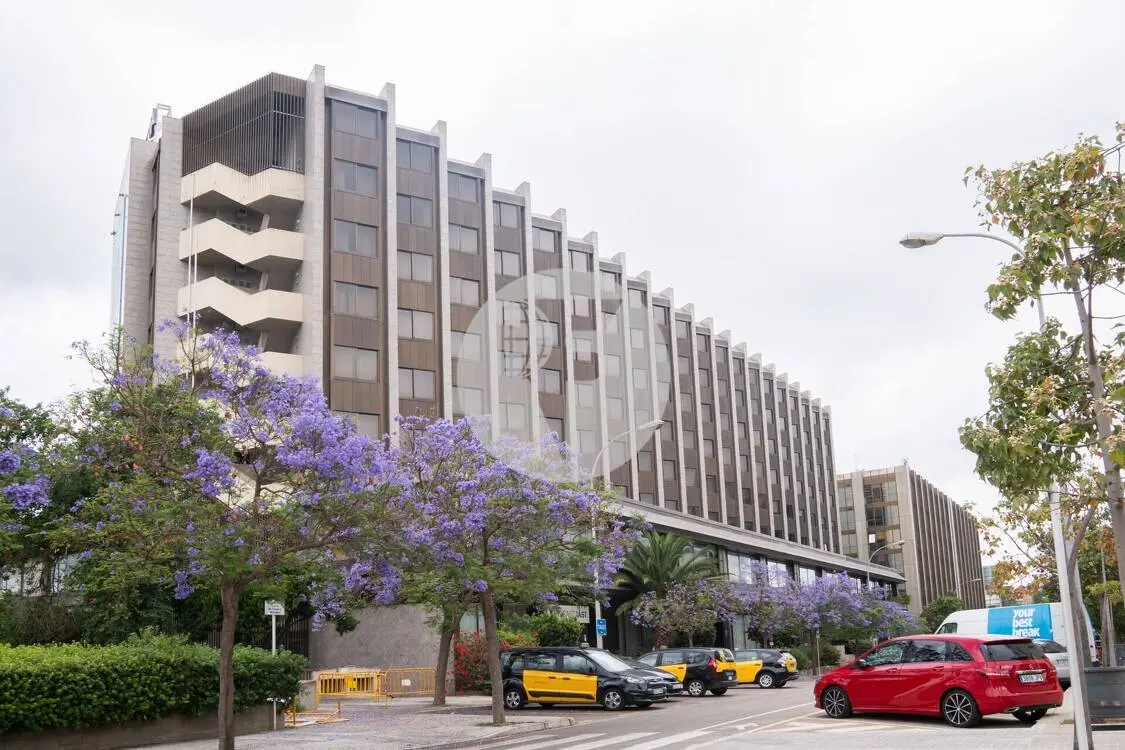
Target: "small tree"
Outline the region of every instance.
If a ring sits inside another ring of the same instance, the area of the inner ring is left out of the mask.
[[[27,560],[26,535],[50,502],[50,483],[42,463],[41,450],[54,431],[49,415],[37,407],[28,407],[9,398],[5,389],[0,391],[0,560],[4,566],[23,563]]]
[[[635,524],[618,517],[609,498],[576,480],[585,476],[572,455],[553,433],[535,447],[504,436],[488,445],[480,437],[488,431],[487,422],[479,419],[439,420],[411,417],[399,419],[403,445],[399,464],[406,488],[400,499],[406,524],[402,534],[416,551],[412,568],[431,571],[434,603],[455,603],[479,596],[485,624],[494,724],[505,722],[496,611],[499,602],[531,603],[557,600],[557,591],[569,584],[590,580],[607,581],[618,570],[628,544],[636,537]],[[447,664],[437,664],[442,675]]]
[[[663,648],[679,633],[687,635],[689,646],[694,644],[694,634],[714,627],[717,621],[731,621],[731,588],[729,583],[706,580],[699,580],[692,582],[668,584],[664,594],[651,591],[641,595],[630,612],[630,617],[635,624],[653,630],[653,648]]]
[[[218,590],[221,610],[219,706],[220,749],[234,748],[233,652],[240,598],[252,583],[276,583],[279,576],[299,570],[314,582],[306,597],[317,612],[316,623],[343,613],[343,599],[349,592],[389,603],[395,595],[399,576],[390,562],[402,546],[389,500],[396,494],[394,457],[380,443],[358,434],[350,421],[332,414],[315,382],[274,375],[260,364],[255,349],[240,345],[237,335],[220,332],[197,337],[183,326],[171,326],[181,345],[180,361],[161,361],[147,351],[132,350],[117,336],[105,350],[81,344],[79,350],[103,381],[100,386],[76,398],[72,414],[82,426],[77,436],[95,473],[109,480],[101,493],[77,510],[72,524],[60,532],[60,541],[75,548],[104,551],[104,565],[122,575],[143,568],[162,572],[179,599],[189,597],[201,583]]]
[[[687,583],[715,577],[718,573],[718,564],[710,548],[697,547],[691,539],[671,533],[649,531],[629,552],[624,561],[616,584],[628,592],[627,599],[618,609],[619,614],[634,607],[638,597],[650,591],[662,596],[666,594],[670,586],[680,583]]]
[[[925,626],[929,632],[935,632],[947,616],[964,608],[964,603],[960,598],[953,596],[944,596],[934,600],[921,611],[921,624]]]

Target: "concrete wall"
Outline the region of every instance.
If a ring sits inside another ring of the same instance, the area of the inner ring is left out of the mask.
[[[413,667],[435,667],[440,638],[439,630],[427,623],[429,616],[425,607],[407,605],[393,607],[369,609],[356,614],[359,623],[355,630],[341,637],[331,625],[310,633],[309,653],[311,669],[316,670],[352,666],[378,668]]]
[[[46,730],[41,732],[0,735],[0,746],[6,750],[114,750],[118,748],[131,748],[168,743],[213,739],[218,738],[218,723],[216,715],[210,713],[199,717],[174,716],[151,722],[140,721],[111,726],[76,730]],[[272,730],[271,705],[257,707],[235,715],[235,734],[240,735],[253,734]],[[283,723],[279,717],[279,726]]]

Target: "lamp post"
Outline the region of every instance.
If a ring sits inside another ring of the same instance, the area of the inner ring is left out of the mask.
[[[592,472],[596,471],[606,450],[617,441],[634,433],[643,433],[660,428],[663,424],[663,420],[652,420],[639,426],[634,430],[626,430],[612,437],[595,455],[592,466]],[[602,619],[602,611],[600,597],[598,593],[600,586],[600,581],[595,578],[595,599],[594,604],[596,647],[602,650],[604,641],[602,635],[597,629],[597,621]],[[592,537],[596,540],[596,524],[591,524]],[[590,481],[593,485],[593,474]]]
[[[889,549],[902,547],[913,540],[909,539],[904,539],[896,542],[890,543],[877,548],[868,555],[866,567],[866,588],[871,589],[871,569],[873,558],[878,552]]]
[[[1071,596],[1071,584],[1067,559],[1068,555],[1061,510],[1060,489],[1057,482],[1053,482],[1046,493],[1051,513],[1054,549],[1061,604],[1069,631],[1078,634],[1078,628],[1085,628],[1085,622],[1077,619]],[[1081,750],[1088,750],[1092,746],[1086,699],[1086,687],[1081,665],[1086,662],[1079,654],[1076,637],[1070,637],[1067,644],[1068,660],[1080,670],[1073,681],[1076,746]],[[982,238],[1002,243],[1022,255],[1025,250],[1014,242],[996,235],[985,233],[907,233],[899,243],[910,250],[934,245],[946,237]],[[1035,303],[1037,308],[1040,331],[1045,332],[1047,323],[1042,298],[1037,293]]]

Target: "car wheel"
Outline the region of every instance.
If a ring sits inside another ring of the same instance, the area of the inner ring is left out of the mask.
[[[602,704],[605,709],[611,711],[617,711],[624,707],[624,697],[621,691],[616,688],[609,688],[604,691],[602,697]]]
[[[693,697],[700,697],[704,695],[706,691],[705,684],[700,680],[695,679],[688,681],[685,685],[685,689],[688,694]]]
[[[716,688],[711,690],[712,694],[716,696],[721,696],[727,693],[728,688]]]
[[[1029,724],[1034,724],[1039,720],[1045,716],[1047,712],[1047,708],[1037,708],[1035,709],[1019,709],[1013,712],[1013,716],[1022,723]]]
[[[761,688],[771,688],[775,686],[776,682],[772,673],[767,672],[763,672],[758,675],[756,682]]]
[[[978,705],[971,695],[963,690],[958,689],[949,692],[942,698],[941,707],[942,716],[950,725],[960,728],[974,727],[981,721],[981,713]]]
[[[853,712],[850,700],[844,690],[836,686],[829,686],[823,693],[821,697],[821,703],[825,712],[830,718],[839,719],[850,717]]]
[[[506,709],[513,710],[520,710],[526,706],[526,697],[521,689],[514,687],[509,687],[504,694],[504,704]]]

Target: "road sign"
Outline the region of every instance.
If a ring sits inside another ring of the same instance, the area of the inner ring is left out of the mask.
[[[570,618],[584,624],[589,624],[590,620],[589,606],[558,605],[557,610],[561,616]]]
[[[285,609],[282,602],[269,600],[265,602],[265,616],[285,616]]]
[[[607,621],[604,619],[596,619],[596,631],[597,635],[603,637],[607,635]]]

